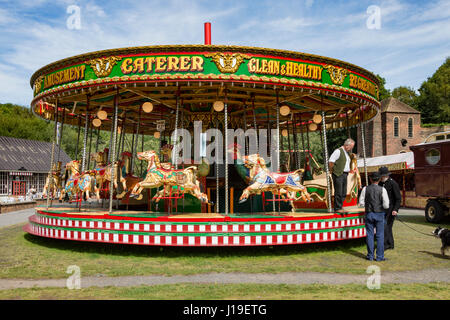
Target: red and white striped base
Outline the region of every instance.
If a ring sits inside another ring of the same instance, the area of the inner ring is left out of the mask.
[[[80,216],[67,213],[56,213],[39,210],[30,219],[24,230],[30,234],[50,238],[70,240],[124,244],[170,246],[245,246],[298,244],[335,241],[349,239],[362,238],[366,236],[364,224],[364,215],[360,213],[350,214],[343,216],[337,215],[298,217],[254,218],[224,217],[220,219],[215,218],[195,219],[184,218],[170,219],[166,217],[161,218],[125,217],[105,215],[93,216]]]

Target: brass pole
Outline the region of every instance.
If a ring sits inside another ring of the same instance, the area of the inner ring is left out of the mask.
[[[57,136],[57,130],[58,110],[58,100],[56,100],[54,110],[54,121],[55,119],[54,126],[54,135],[52,144],[51,157],[50,170],[48,175],[49,183],[49,192],[47,192],[47,211],[50,205],[50,195],[53,185],[52,173],[54,158],[55,145]]]
[[[113,200],[114,184],[113,182],[115,178],[116,164],[116,143],[117,133],[118,111],[118,106],[119,90],[118,88],[116,94],[114,97],[114,111],[113,126],[113,130],[112,147],[111,154],[113,158],[111,160],[112,165],[111,170],[111,175],[110,190],[109,213],[112,213]]]
[[[326,174],[328,201],[328,212],[332,213],[331,194],[330,178],[329,174],[328,157],[327,141],[326,128],[325,113],[323,110],[323,98],[321,95],[321,105],[322,109],[321,113],[322,117],[322,125],[323,141],[324,153],[325,159],[324,159]]]

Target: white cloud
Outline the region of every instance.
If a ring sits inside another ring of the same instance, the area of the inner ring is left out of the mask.
[[[450,54],[450,5],[448,1],[436,1],[424,4],[398,0],[336,3],[330,2],[325,6],[319,1],[272,1],[242,2],[235,0],[224,2],[194,1],[167,1],[157,0],[141,2],[130,1],[102,2],[92,0],[80,1],[59,1],[55,3],[43,0],[29,2],[20,0],[11,5],[5,6],[0,2],[0,64],[0,100],[26,104],[30,103],[31,91],[28,78],[38,69],[51,62],[78,54],[105,49],[134,46],[166,44],[203,44],[203,22],[212,21],[212,43],[217,44],[231,44],[293,50],[317,54],[347,61],[365,68],[386,78],[388,87],[392,83],[415,87],[433,73],[440,59]],[[72,3],[81,7],[82,30],[69,30],[66,26],[66,7]],[[367,8],[371,3],[381,7],[382,22],[380,31],[366,29]]]
[[[0,8],[0,26],[6,26],[13,23],[17,22],[17,20],[15,17],[14,18],[12,13],[4,9]]]

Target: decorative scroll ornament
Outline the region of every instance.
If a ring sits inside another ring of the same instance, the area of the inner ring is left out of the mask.
[[[98,58],[88,61],[89,66],[90,65],[97,77],[105,77],[109,75],[111,73],[112,69],[116,63],[116,62],[121,60],[121,58],[116,56],[109,56],[111,57],[102,58]]]
[[[343,68],[337,67],[336,67],[332,65],[326,65],[324,68],[327,70],[333,83],[337,85],[342,85],[346,76],[347,76],[348,72],[349,71]]]
[[[44,78],[44,76],[40,76],[35,80],[34,85],[34,93],[36,94],[40,92],[42,87],[42,81]]]
[[[248,55],[238,53],[230,54],[226,54],[218,52],[214,53],[206,54],[205,57],[212,58],[211,60],[215,63],[220,72],[225,73],[234,73],[238,70],[244,59],[248,59],[252,58]]]

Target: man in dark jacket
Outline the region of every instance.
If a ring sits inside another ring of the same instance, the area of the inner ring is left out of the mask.
[[[381,177],[381,180],[379,185],[384,187],[388,194],[390,206],[385,212],[385,220],[386,224],[384,229],[385,233],[384,238],[385,250],[394,249],[393,225],[395,218],[398,213],[401,203],[401,195],[399,186],[397,182],[390,177],[390,173],[387,167],[382,167],[378,170]]]
[[[372,261],[374,258],[374,241],[375,229],[376,231],[376,238],[377,242],[376,257],[377,262],[386,260],[384,256],[384,209],[389,208],[389,200],[386,189],[379,186],[380,176],[378,172],[373,172],[370,178],[371,182],[369,186],[363,188],[359,201],[360,206],[365,206],[365,220],[366,234],[367,254],[366,259]]]

